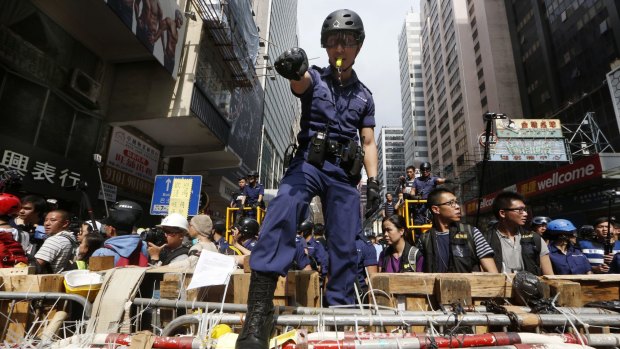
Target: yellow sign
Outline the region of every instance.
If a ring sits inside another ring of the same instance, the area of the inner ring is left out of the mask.
[[[188,216],[189,210],[189,206],[190,198],[192,190],[192,179],[175,179],[173,182],[170,198],[169,206],[168,210],[168,214],[174,213],[178,213],[184,216]]]

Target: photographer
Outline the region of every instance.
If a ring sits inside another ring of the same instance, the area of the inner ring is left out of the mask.
[[[172,213],[164,218],[159,226],[162,229],[166,238],[166,243],[160,246],[158,246],[150,242],[148,244],[148,252],[150,259],[150,264],[159,266],[181,261],[188,259],[189,248],[183,245],[183,241],[188,232],[189,226],[186,218],[180,214],[176,213]]]
[[[147,245],[141,240],[140,236],[132,233],[135,224],[139,219],[142,213],[142,209],[140,205],[132,201],[124,201],[116,202],[110,210],[110,214],[103,222],[105,225],[105,233],[108,238],[105,242],[103,247],[96,250],[92,255],[93,257],[102,256],[114,256],[114,263],[115,267],[129,265],[133,265],[145,267],[148,263]]]

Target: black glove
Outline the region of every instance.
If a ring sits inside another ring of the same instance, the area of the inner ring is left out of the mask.
[[[300,80],[304,75],[308,68],[308,61],[306,53],[303,49],[295,47],[288,50],[281,54],[276,60],[274,65],[277,72],[286,79],[293,80]]]
[[[380,203],[380,187],[378,182],[375,178],[370,178],[367,183],[367,191],[366,195],[367,203],[366,205],[367,209],[365,214],[366,218],[370,217],[372,214],[378,210]]]

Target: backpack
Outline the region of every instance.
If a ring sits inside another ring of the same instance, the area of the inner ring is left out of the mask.
[[[148,259],[142,252],[143,241],[139,241],[135,249],[128,257],[124,257],[119,254],[119,260],[115,263],[115,267],[121,267],[130,265],[144,267],[148,267]],[[104,247],[109,249],[113,251],[118,254],[118,253],[113,246],[108,244],[104,244]]]
[[[20,242],[16,241],[13,237],[12,233],[8,232],[0,232],[0,268],[10,268],[15,266],[16,264],[21,263],[28,264],[28,259],[26,255]]]

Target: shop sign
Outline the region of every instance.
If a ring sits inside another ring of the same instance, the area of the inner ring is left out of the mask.
[[[0,166],[8,170],[21,177],[28,175],[34,182],[44,182],[61,187],[75,187],[81,180],[81,174],[70,168],[66,168],[63,166],[57,166],[54,162],[42,161],[36,160],[25,154],[7,148],[3,150]]]
[[[583,159],[570,165],[564,166],[554,171],[548,172],[523,182],[517,183],[518,192],[527,197],[558,189],[579,183],[588,180],[601,177],[602,169],[600,160],[598,156],[592,156]]]
[[[497,138],[563,138],[561,123],[559,119],[497,119],[496,123]]]
[[[153,187],[153,183],[139,178],[105,165],[103,172],[103,179],[107,182],[111,183],[120,187],[125,188],[142,194],[151,195]]]
[[[108,150],[106,165],[127,174],[149,182],[153,182],[158,168],[160,153],[158,149],[154,147],[123,129],[119,127],[114,127],[112,133]]]
[[[105,192],[105,200],[109,202],[116,202],[117,192],[117,186],[107,183],[103,182],[103,187],[99,190],[98,197],[100,200],[104,200],[104,193],[102,192]]]
[[[538,162],[543,161],[568,161],[564,139],[504,139],[498,138],[495,144],[492,145],[490,151],[490,161],[534,161]]]

